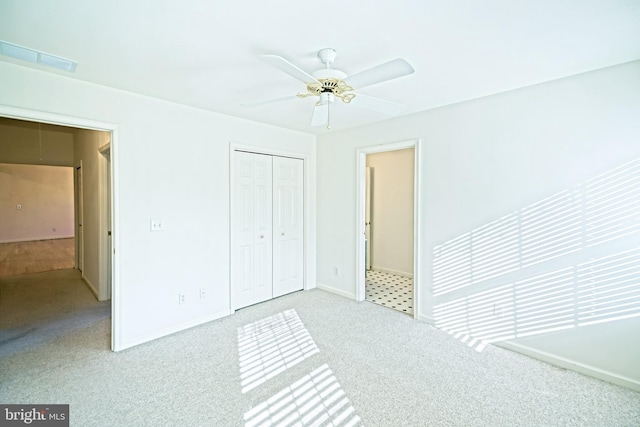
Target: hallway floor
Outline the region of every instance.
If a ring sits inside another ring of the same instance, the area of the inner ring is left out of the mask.
[[[4,243],[0,244],[0,277],[7,277],[26,274],[74,268],[75,264],[75,238],[58,239]]]
[[[384,306],[413,316],[413,279],[411,278],[389,273],[373,270],[366,271],[365,299],[376,304]]]

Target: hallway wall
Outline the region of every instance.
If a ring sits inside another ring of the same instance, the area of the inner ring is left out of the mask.
[[[371,168],[371,253],[372,269],[413,277],[414,225],[414,148],[404,149],[366,155],[366,165]]]
[[[35,164],[58,166],[74,166],[73,156],[74,143],[73,128],[42,123],[0,117],[0,163]]]

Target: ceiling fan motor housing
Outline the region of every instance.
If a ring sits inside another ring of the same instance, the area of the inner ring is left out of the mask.
[[[324,93],[330,93],[342,99],[344,103],[349,103],[355,96],[355,94],[346,92],[352,92],[354,89],[343,80],[346,76],[346,73],[335,69],[323,69],[313,72],[313,76],[318,81],[316,82],[307,83],[307,90],[310,95],[319,96]]]
[[[347,77],[346,73],[339,70],[330,68],[331,69],[320,69],[312,73],[312,76],[318,80],[323,79],[332,79],[341,80]]]

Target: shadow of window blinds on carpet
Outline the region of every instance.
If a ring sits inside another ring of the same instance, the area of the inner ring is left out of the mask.
[[[361,420],[327,364],[323,365],[283,389],[270,398],[258,404],[244,414],[245,425],[249,427],[275,425],[327,425],[357,426],[362,425]],[[320,351],[294,309],[290,309],[238,328],[239,365],[242,394],[247,393],[274,377],[319,352]]]

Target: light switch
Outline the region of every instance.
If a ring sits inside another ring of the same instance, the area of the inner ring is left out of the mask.
[[[152,232],[155,231],[162,231],[164,230],[162,220],[156,219],[152,219],[150,222],[150,229]]]

